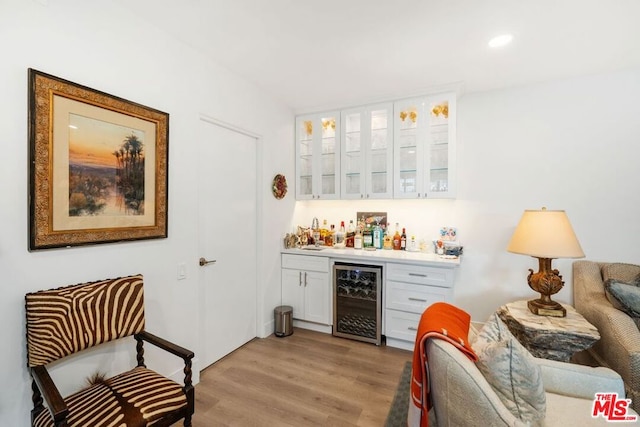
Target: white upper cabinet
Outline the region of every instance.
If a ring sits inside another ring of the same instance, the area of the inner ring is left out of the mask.
[[[296,199],[301,200],[421,198],[454,198],[456,189],[456,96],[455,92],[413,98],[343,110],[296,116]]]
[[[340,113],[336,111],[296,117],[296,198],[300,200],[311,199],[336,199],[340,197]]]
[[[448,93],[440,95],[401,100],[394,103],[394,185],[393,198],[455,198],[455,192],[455,93]]]
[[[393,104],[387,103],[345,110],[341,112],[341,197],[342,199],[393,198],[393,184],[393,146],[392,142],[393,132]]]

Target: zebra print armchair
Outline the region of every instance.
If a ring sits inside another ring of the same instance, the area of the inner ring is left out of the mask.
[[[92,426],[168,426],[182,419],[185,426],[191,426],[191,418],[194,412],[194,389],[191,378],[191,365],[194,353],[145,331],[143,288],[143,275],[135,275],[120,278],[80,284],[26,294],[27,348],[28,367],[31,373],[34,408],[31,412],[31,422],[33,427]],[[94,346],[132,335],[137,343],[137,366],[128,371],[98,382],[65,398],[61,396],[46,368],[47,364]],[[185,377],[183,386],[147,368],[144,362],[144,340],[183,359]],[[43,404],[43,397],[47,404],[47,409]]]

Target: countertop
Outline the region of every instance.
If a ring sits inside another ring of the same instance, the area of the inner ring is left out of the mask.
[[[452,268],[456,267],[460,265],[460,258],[445,258],[433,253],[427,253],[396,250],[376,250],[374,251],[361,249],[357,250],[352,248],[339,248],[327,247],[320,250],[306,249],[283,249],[281,253],[286,254],[305,255],[356,260],[361,262],[374,261],[380,261],[384,262],[388,261],[404,263],[434,265]]]

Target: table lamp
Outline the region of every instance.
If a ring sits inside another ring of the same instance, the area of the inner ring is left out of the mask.
[[[585,256],[564,210],[548,210],[544,207],[540,210],[525,210],[515,230],[507,249],[509,252],[531,256],[539,259],[539,271],[536,273],[530,268],[527,280],[530,288],[540,293],[541,298],[528,301],[528,307],[531,312],[537,315],[565,317],[566,311],[559,302],[552,301],[550,296],[560,291],[564,284],[558,270],[551,268],[553,258],[581,258]]]

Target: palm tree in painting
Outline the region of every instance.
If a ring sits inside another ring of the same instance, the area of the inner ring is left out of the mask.
[[[116,187],[119,193],[123,195],[126,207],[132,210],[137,214],[144,213],[144,169],[145,164],[143,150],[143,143],[136,135],[132,134],[125,138],[121,147],[113,153],[117,160]]]

